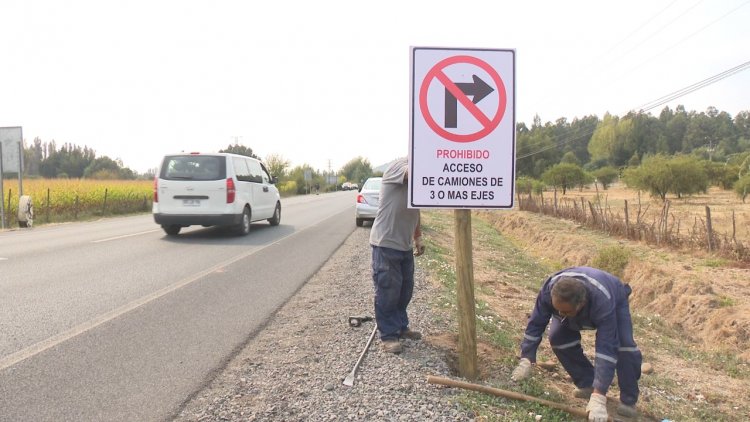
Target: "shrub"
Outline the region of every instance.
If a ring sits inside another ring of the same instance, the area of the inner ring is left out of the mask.
[[[742,201],[744,203],[746,202],[746,198],[750,192],[750,174],[746,174],[734,183],[734,190],[737,195]]]
[[[630,252],[622,246],[612,246],[601,249],[593,260],[591,266],[601,269],[621,278],[628,263],[630,256]]]
[[[297,185],[296,181],[292,180],[291,181],[287,181],[279,184],[278,188],[280,193],[280,195],[285,196],[293,195],[297,193]]]

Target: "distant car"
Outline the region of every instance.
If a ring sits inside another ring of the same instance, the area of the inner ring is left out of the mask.
[[[365,181],[357,196],[355,214],[355,219],[357,227],[362,227],[365,221],[374,221],[377,213],[379,202],[379,197],[382,179],[381,177],[371,177]]]

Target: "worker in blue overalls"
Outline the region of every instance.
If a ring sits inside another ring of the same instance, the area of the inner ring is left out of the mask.
[[[607,421],[606,395],[616,371],[620,393],[620,404],[617,409],[618,414],[629,417],[636,417],[638,413],[635,407],[639,393],[638,383],[641,373],[642,356],[634,340],[628,300],[632,288],[613,275],[598,269],[587,267],[572,267],[555,273],[545,281],[538,295],[521,344],[521,361],[511,375],[514,382],[529,378],[543,334],[551,318],[549,340],[553,351],[576,385],[574,396],[578,398],[590,398],[587,407],[589,421],[598,422]],[[581,330],[596,330],[594,366],[585,355],[581,343]]]

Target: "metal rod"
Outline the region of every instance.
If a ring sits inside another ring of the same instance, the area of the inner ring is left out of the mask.
[[[373,324],[375,325],[367,343],[365,347],[361,353],[357,361],[352,370],[347,377],[343,380],[343,385],[349,386],[353,386],[356,373],[357,370],[373,340],[377,331],[377,324]]]

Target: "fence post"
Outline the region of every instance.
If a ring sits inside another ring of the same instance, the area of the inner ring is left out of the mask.
[[[553,205],[554,215],[557,216],[558,214],[558,209],[557,194],[557,190],[555,187],[554,194],[554,201]]]
[[[78,209],[79,203],[79,197],[77,194],[75,198],[74,215],[74,220],[77,220]]]
[[[48,188],[47,190],[47,194],[46,213],[46,222],[49,223],[50,202],[50,188]]]
[[[626,199],[624,202],[624,207],[625,227],[625,232],[626,238],[628,238],[629,240],[630,234],[629,236],[630,231],[629,226],[629,217],[628,206],[628,202]]]
[[[588,217],[587,219],[587,217],[585,201],[584,197],[581,197],[581,203],[583,220],[583,224],[586,225]]]
[[[11,227],[12,225],[11,220],[15,215],[17,218],[17,215],[11,211],[11,209],[12,189],[8,189],[8,203],[6,209],[6,213],[8,214],[7,221],[7,227]]]
[[[105,192],[102,211],[102,216],[104,216],[106,211],[107,198],[108,194],[108,188],[105,188]]]
[[[710,210],[709,206],[705,206],[706,212],[706,222],[708,241],[708,252],[712,252],[714,248],[713,241],[713,234],[711,218]]]

